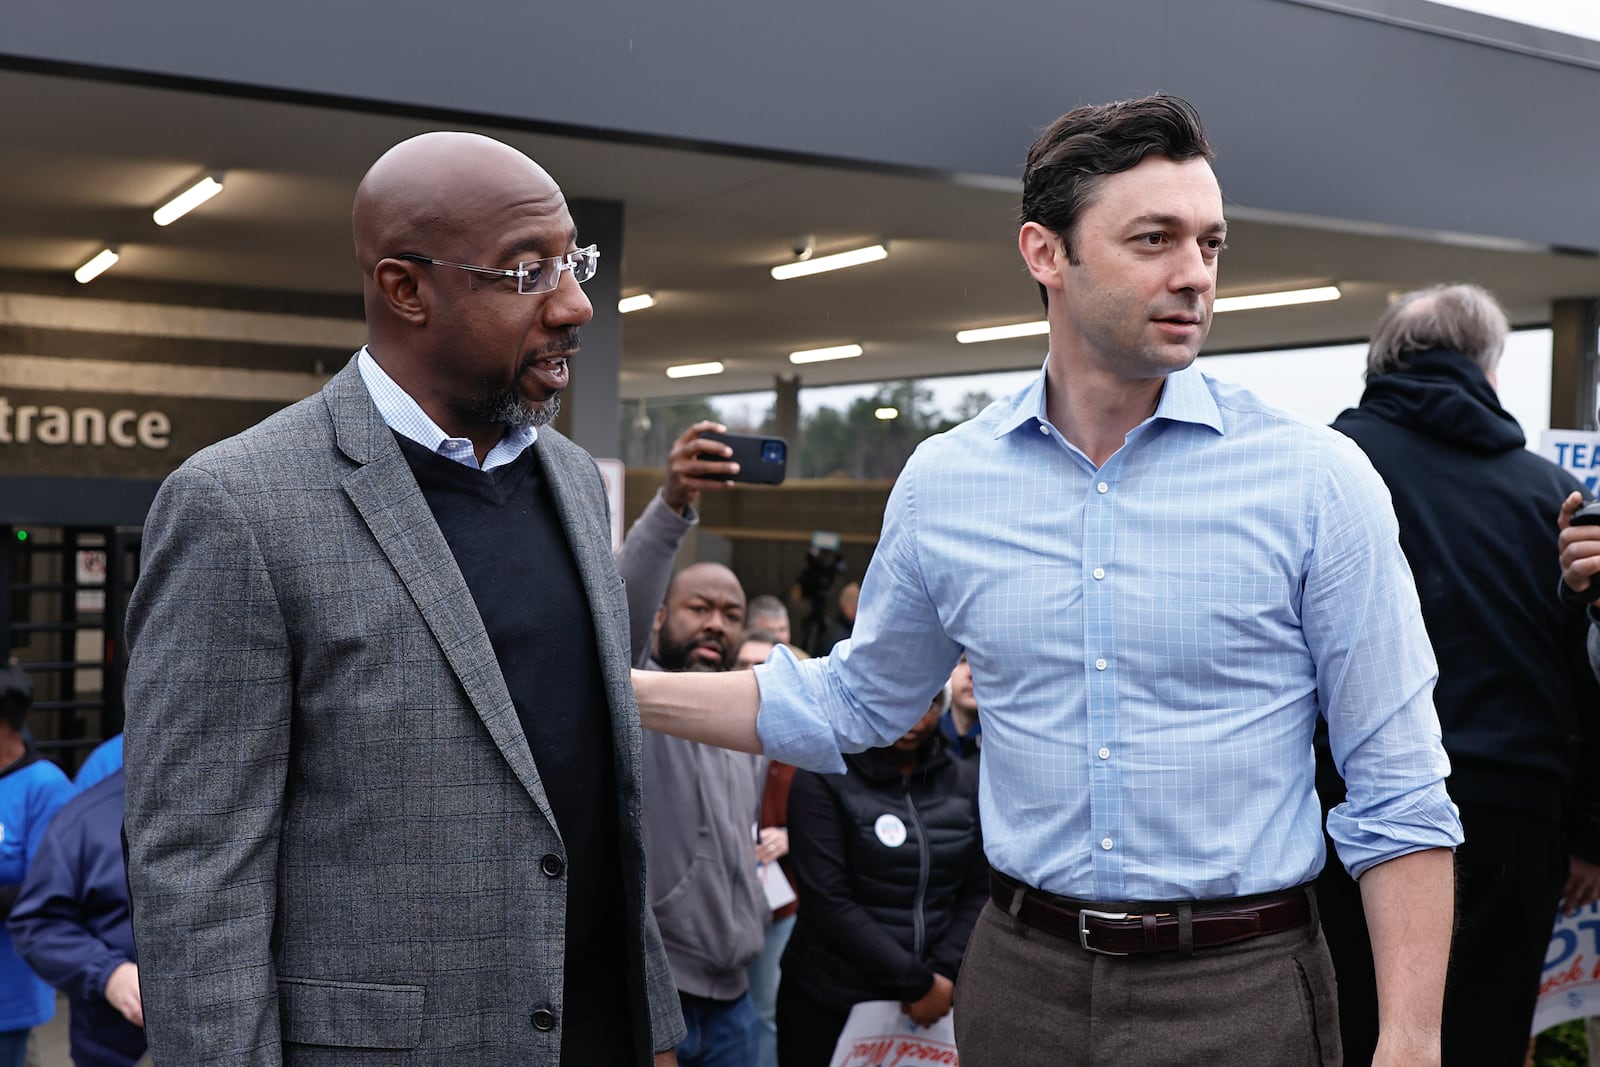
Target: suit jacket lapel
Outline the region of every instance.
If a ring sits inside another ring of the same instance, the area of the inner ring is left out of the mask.
[[[342,487],[396,571],[496,745],[552,827],[555,820],[481,616],[452,553],[392,433],[378,413],[353,361],[323,389],[339,446],[358,465],[345,479]]]

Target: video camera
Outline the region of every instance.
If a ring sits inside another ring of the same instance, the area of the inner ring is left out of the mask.
[[[814,652],[826,628],[829,594],[837,578],[846,570],[847,564],[840,550],[840,539],[837,533],[814,530],[804,566],[796,581],[801,595],[809,604],[809,612],[801,631],[801,647]]]

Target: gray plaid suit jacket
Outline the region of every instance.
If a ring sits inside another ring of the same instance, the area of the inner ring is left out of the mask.
[[[147,1033],[158,1065],[551,1066],[559,1061],[560,1026],[537,1028],[535,1012],[561,1013],[566,878],[545,875],[541,858],[566,853],[490,642],[464,580],[413,475],[351,361],[320,393],[191,458],[163,484],[145,526],[141,575],[129,608],[126,838]],[[627,606],[610,550],[603,485],[588,453],[546,428],[535,445],[587,590],[611,709],[626,902],[622,922],[633,949],[614,965],[626,970],[639,1046],[664,1050],[684,1034],[679,1004],[646,897],[640,785],[641,735],[630,681]]]

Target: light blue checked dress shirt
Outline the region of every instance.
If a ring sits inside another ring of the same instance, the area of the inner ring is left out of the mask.
[[[1244,390],[1208,379],[1194,366],[1169,376],[1157,410],[1099,470],[1046,418],[1044,379],[916,450],[890,497],[880,543],[865,578],[852,639],[826,659],[799,662],[782,651],[757,672],[762,698],[758,730],[769,756],[813,769],[843,771],[840,753],[888,743],[921,715],[965,648],[972,668],[983,734],[981,806],[987,854],[1000,871],[1053,893],[1100,902],[1214,899],[1281,890],[1311,880],[1325,861],[1320,807],[1313,789],[1312,733],[1319,710],[1329,719],[1333,754],[1349,785],[1349,798],[1328,821],[1340,855],[1353,874],[1405,853],[1460,842],[1460,822],[1442,784],[1449,770],[1431,697],[1436,668],[1386,489],[1360,450],[1344,436],[1266,406]]]
[[[475,469],[489,471],[513,461],[536,441],[536,430],[531,427],[511,427],[500,441],[489,450],[480,468],[470,439],[449,437],[423,410],[417,402],[384,371],[364,346],[358,354],[358,370],[382,418],[390,429],[440,455]]]

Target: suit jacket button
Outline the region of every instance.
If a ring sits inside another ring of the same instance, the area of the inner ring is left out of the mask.
[[[555,1014],[549,1010],[541,1008],[534,1011],[531,1016],[531,1021],[535,1028],[542,1031],[548,1031],[554,1028],[557,1020]]]
[[[541,863],[541,868],[546,875],[551,878],[559,877],[564,871],[564,862],[559,855],[551,853],[543,856]]]

